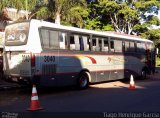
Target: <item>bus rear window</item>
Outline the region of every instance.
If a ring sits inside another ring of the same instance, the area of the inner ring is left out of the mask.
[[[29,30],[29,22],[24,22],[22,23],[18,23],[7,26],[5,32],[5,45],[9,46],[24,45],[27,43],[28,34]]]

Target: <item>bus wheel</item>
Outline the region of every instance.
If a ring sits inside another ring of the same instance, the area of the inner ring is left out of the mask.
[[[87,72],[84,72],[80,73],[80,75],[78,79],[77,84],[78,89],[84,89],[88,88],[89,84],[89,80],[90,74]]]
[[[142,69],[141,74],[141,78],[142,80],[146,79],[147,72],[146,69]]]

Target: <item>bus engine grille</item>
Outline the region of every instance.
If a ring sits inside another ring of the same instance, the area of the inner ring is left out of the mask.
[[[50,65],[46,64],[43,64],[42,69],[42,74],[45,75],[51,75],[56,73],[56,65],[54,64],[48,64]]]

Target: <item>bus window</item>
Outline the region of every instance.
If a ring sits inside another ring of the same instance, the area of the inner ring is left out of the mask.
[[[102,39],[100,39],[99,38],[98,43],[97,51],[101,51],[102,49]]]
[[[54,31],[50,30],[49,33],[49,48],[52,49],[59,49],[59,38],[58,40],[59,36],[58,31]]]
[[[41,29],[41,37],[42,41],[41,39],[42,45],[42,47],[45,48],[49,48],[49,31],[45,29]]]
[[[7,26],[5,30],[5,38],[4,36],[5,40],[5,45],[10,46],[15,46],[26,45],[27,43],[29,31],[29,22],[21,22],[23,23],[18,23],[10,25]]]
[[[75,43],[74,36],[70,36],[70,44],[69,42],[70,46],[70,50],[75,50]]]
[[[80,50],[83,51],[84,49],[84,41],[82,37],[83,36],[79,36],[79,40]]]
[[[90,46],[89,38],[86,36],[82,36],[84,47],[84,51],[89,51],[91,49],[89,48]]]
[[[113,52],[114,52],[114,40],[110,40],[110,51]]]
[[[93,38],[92,41],[93,51],[101,51],[102,43],[102,39],[97,37]]]
[[[108,48],[109,44],[108,43],[108,39],[104,38],[106,39],[102,39],[102,51],[104,52],[108,52]]]
[[[125,41],[125,52],[129,52],[129,41]]]
[[[92,39],[92,47],[93,51],[96,51],[96,39]]]
[[[152,43],[147,43],[147,48],[151,51],[153,48],[154,47]]]
[[[137,52],[140,52],[141,47],[141,43],[139,42],[137,42]]]
[[[46,49],[58,49],[59,47],[58,35],[58,31],[49,30],[43,29],[41,29],[41,37],[42,47]]]
[[[122,51],[124,54],[125,50],[125,41],[122,41]]]
[[[130,47],[129,51],[131,52],[135,52],[135,43],[134,42],[130,42]]]
[[[75,45],[75,50],[80,50],[80,40],[78,35],[74,35]]]
[[[120,40],[116,40],[115,39],[114,44],[115,48],[114,46],[115,52],[122,52],[122,41]]]
[[[142,48],[141,52],[144,53],[146,50],[145,42],[141,42]]]
[[[137,52],[144,52],[141,50],[143,50],[141,42],[137,42]]]
[[[70,50],[80,50],[80,42],[79,35],[71,35],[70,38]]]
[[[70,38],[70,49],[73,50],[88,51],[91,49],[89,37],[88,36],[80,35],[76,35],[78,34],[74,35],[71,35]]]
[[[67,37],[66,33],[60,32],[59,35],[59,39],[60,43],[59,41],[60,45],[60,49],[67,49],[68,48],[67,41]]]

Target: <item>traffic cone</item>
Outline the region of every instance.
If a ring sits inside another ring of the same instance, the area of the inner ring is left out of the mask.
[[[133,75],[131,75],[130,78],[130,84],[129,89],[134,90],[135,89],[135,85]]]
[[[33,85],[32,92],[31,100],[30,107],[28,110],[30,111],[41,110],[44,108],[40,107],[39,100],[38,101],[38,96],[36,88],[36,85]]]

